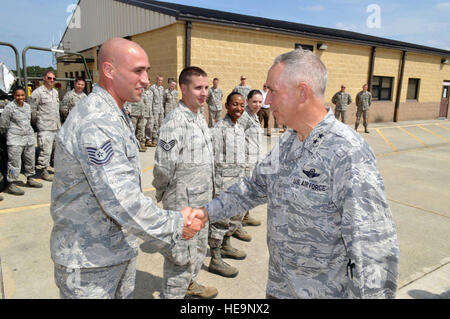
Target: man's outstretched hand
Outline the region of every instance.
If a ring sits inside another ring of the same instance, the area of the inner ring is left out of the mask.
[[[191,238],[204,227],[209,218],[206,208],[205,207],[193,209],[190,207],[186,207],[180,212],[183,214],[185,222],[184,225],[182,237],[185,239],[189,239]]]

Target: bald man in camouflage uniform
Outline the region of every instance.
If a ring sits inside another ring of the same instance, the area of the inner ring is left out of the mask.
[[[162,201],[163,207],[169,210],[178,210],[178,208],[187,206],[200,207],[212,199],[214,189],[213,180],[214,160],[213,153],[212,138],[204,117],[200,111],[201,105],[206,101],[208,84],[206,72],[198,68],[190,67],[181,71],[179,83],[183,95],[178,106],[165,118],[161,128],[155,155],[155,165],[153,171],[153,185],[156,190],[156,198],[158,202]],[[182,266],[176,265],[168,258],[164,258],[163,298],[170,299],[189,297],[214,298],[218,293],[216,288],[202,286],[196,281],[207,251],[208,239],[208,230],[206,225],[189,243],[190,263]],[[197,86],[201,87],[200,96],[195,96],[195,90]]]
[[[345,83],[341,85],[341,90],[335,94],[332,98],[332,103],[335,104],[335,117],[339,120],[340,117],[343,124],[346,122],[346,114],[348,109],[348,105],[352,103],[352,99],[350,94],[346,92],[345,93],[346,87]]]
[[[383,180],[378,170],[374,153],[361,136],[336,119],[331,110],[327,111],[324,100],[327,71],[320,59],[308,50],[297,50],[278,56],[268,74],[267,84],[270,90],[266,98],[280,123],[290,127],[266,157],[256,165],[251,177],[246,177],[223,192],[200,211],[212,222],[235,215],[259,205],[267,204],[267,241],[269,252],[269,274],[266,291],[267,298],[395,298],[399,271],[399,250],[395,225],[386,197]],[[290,106],[278,107],[286,102],[283,98],[294,87],[300,92],[289,101]],[[306,117],[316,125],[303,125],[301,119]],[[310,73],[317,74],[317,79],[308,79]],[[285,74],[297,74],[286,78]],[[301,62],[302,68],[296,67]]]
[[[361,116],[362,114],[363,116],[363,124],[365,129],[365,133],[369,133],[368,128],[369,110],[371,105],[372,99],[372,95],[368,90],[368,86],[369,85],[365,84],[363,86],[363,90],[358,93],[356,97],[357,110],[356,117],[355,127],[355,131],[357,130],[360,122]]]
[[[152,90],[153,96],[152,108],[153,126],[151,140],[146,143],[146,146],[150,146],[152,147],[156,146],[158,137],[158,132],[164,118],[164,88],[162,84],[163,83],[163,79],[162,75],[157,77],[157,82],[150,87],[151,92]]]
[[[65,94],[60,106],[61,123],[62,122],[64,122],[69,114],[69,113],[73,108],[79,101],[87,96],[83,91],[83,90],[85,86],[85,81],[82,79],[77,79],[75,82],[75,87],[71,90]]]
[[[177,83],[174,79],[169,82],[169,88],[165,90],[163,102],[164,106],[164,115],[166,118],[168,114],[174,109],[178,106],[178,98]]]
[[[185,265],[190,259],[184,241],[189,210],[175,211],[161,210],[142,190],[142,174],[139,157],[137,140],[130,120],[123,108],[124,101],[138,102],[141,96],[135,87],[145,87],[148,82],[147,72],[149,65],[146,53],[138,44],[121,38],[113,38],[102,45],[99,53],[100,79],[89,96],[81,101],[71,113],[56,139],[55,174],[51,195],[51,214],[54,223],[50,239],[51,257],[55,265],[55,280],[62,298],[132,298],[134,293],[138,247],[137,236],[152,243],[155,248],[164,252],[176,264]],[[189,237],[194,236],[195,232],[188,232]]]
[[[50,164],[51,157],[56,134],[61,125],[60,117],[58,92],[53,87],[55,79],[55,74],[49,70],[44,76],[44,84],[33,91],[30,98],[30,102],[32,111],[31,120],[37,129],[37,138],[39,149],[39,155],[37,160],[36,169],[38,172],[38,176],[44,180],[49,181],[53,181],[53,176],[50,175],[47,169]]]

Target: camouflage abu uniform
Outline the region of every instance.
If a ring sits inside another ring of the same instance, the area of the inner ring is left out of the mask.
[[[161,86],[157,86],[156,84],[153,84],[150,88],[153,94],[152,111],[153,119],[152,140],[155,141],[158,139],[158,132],[164,118],[164,107],[163,103],[164,93],[164,88],[161,84]]]
[[[222,120],[218,121],[212,130],[215,164],[215,194],[218,195],[245,175],[245,133],[242,127],[238,124],[234,124],[231,119],[228,113]],[[239,214],[228,219],[224,219],[210,224],[209,237],[208,242],[211,248],[221,247],[223,240],[225,236],[231,236],[239,226],[243,218],[243,214]]]
[[[75,89],[72,89],[72,90],[66,93],[61,103],[60,110],[60,111],[62,122],[64,122],[67,117],[69,113],[78,102],[82,99],[87,96],[84,92],[79,93],[81,94],[76,93]]]
[[[175,263],[186,264],[188,260],[187,251],[178,249],[184,242],[181,238],[184,222],[183,215],[179,212],[162,210],[149,198],[142,193],[142,176],[138,152],[138,143],[133,133],[131,124],[128,117],[118,106],[110,94],[100,86],[95,85],[92,93],[72,110],[65,124],[56,137],[55,174],[51,195],[51,214],[54,222],[50,242],[52,259],[55,264],[55,279],[62,297],[95,298],[128,298],[133,296],[136,260],[138,252],[136,235],[146,240],[152,240],[158,248],[170,250]],[[108,281],[105,287],[95,287],[94,283],[101,277]]]
[[[360,123],[361,115],[363,115],[363,124],[367,133],[368,119],[369,115],[368,114],[371,104],[372,100],[372,95],[369,91],[363,92],[365,91],[361,91],[357,94],[356,98],[357,110],[356,116],[355,131]]]
[[[350,94],[346,92],[343,92],[339,91],[334,95],[332,99],[332,103],[336,105],[335,110],[335,116],[338,120],[341,116],[341,120],[344,124],[346,121],[346,114],[348,107],[348,105],[352,103],[352,99]]]
[[[207,100],[208,108],[208,125],[210,128],[212,127],[220,120],[222,112],[222,102],[223,94],[221,89],[219,88],[215,89],[214,87],[210,87],[208,91],[208,96]]]
[[[241,86],[243,85],[237,85],[233,90],[232,92],[237,92],[241,94],[244,98],[245,104],[246,107],[247,105],[247,99],[249,92],[250,94],[251,88],[249,85]]]
[[[313,130],[304,142],[300,142],[295,131],[288,130],[262,162],[258,163],[251,178],[246,177],[206,205],[211,222],[235,215],[259,205],[268,203],[267,240],[270,255],[267,294],[279,298],[395,298],[399,267],[399,251],[395,226],[386,198],[383,180],[378,171],[373,151],[357,133],[338,121],[330,110],[326,116]]]
[[[131,121],[135,130],[136,137],[141,144],[145,143],[145,133],[146,127],[151,115],[151,106],[152,102],[151,98],[152,94],[148,90],[144,90],[141,97],[140,101],[135,103],[131,103],[127,102],[127,106],[123,105],[129,110],[130,114]]]
[[[160,134],[155,154],[155,160],[153,185],[156,189],[156,198],[158,202],[162,200],[164,209],[176,210],[180,207],[190,206],[195,207],[201,207],[212,199],[213,193],[213,174],[214,164],[212,139],[204,117],[200,112],[194,113],[187,108],[181,100],[178,106],[165,118],[160,130]],[[164,298],[184,298],[185,294],[190,283],[195,281],[207,252],[208,224],[202,230],[186,243],[189,247],[191,262],[188,266],[174,265],[172,261],[166,258],[164,262],[164,275],[163,294]]]
[[[6,105],[0,118],[0,132],[5,135],[7,140],[8,159],[7,174],[7,182],[14,182],[19,181],[19,175],[21,171],[22,161],[22,155],[23,153],[24,165],[24,175],[28,177],[35,175],[35,140],[33,128],[31,126],[31,107],[28,103],[24,102],[23,106],[18,105],[16,101],[13,101]]]
[[[56,133],[61,126],[59,108],[59,101],[58,92],[53,87],[50,91],[43,85],[32,92],[30,99],[32,113],[31,114],[31,121],[36,124],[38,133],[37,136],[38,144],[40,149],[36,167],[38,169],[46,169],[49,165]]]
[[[246,160],[245,158],[246,165],[245,172],[245,176],[251,176],[251,174],[257,161],[262,159],[262,144],[263,131],[257,114],[253,114],[247,106],[243,115],[239,118],[238,123],[243,127],[245,134],[245,148]]]
[[[174,109],[178,106],[178,91],[175,89],[172,90],[169,88],[165,90],[164,95],[163,103],[164,105],[164,115],[165,117]]]

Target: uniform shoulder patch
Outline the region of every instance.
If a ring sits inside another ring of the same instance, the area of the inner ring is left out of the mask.
[[[162,149],[167,152],[171,150],[175,145],[176,144],[176,140],[172,140],[168,142],[163,141],[165,140],[160,139],[159,142],[159,147],[160,145]]]
[[[91,147],[86,147],[86,150],[88,157],[89,162],[93,164],[98,166],[102,166],[108,164],[111,160],[112,156],[113,158],[114,153],[111,142],[110,140],[106,142],[99,148]]]

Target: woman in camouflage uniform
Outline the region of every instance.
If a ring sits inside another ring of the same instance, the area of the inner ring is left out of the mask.
[[[34,132],[31,126],[31,106],[25,102],[25,92],[22,87],[18,87],[13,90],[14,100],[5,107],[0,120],[0,129],[2,133],[6,135],[7,139],[8,158],[7,177],[7,181],[10,183],[6,191],[15,195],[23,195],[24,191],[17,187],[22,164],[22,154],[24,158],[24,172],[27,179],[26,186],[40,188],[44,185],[33,180],[32,176],[35,175],[35,143]]]

